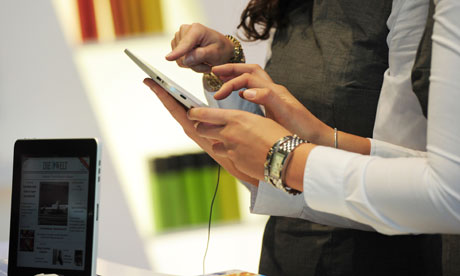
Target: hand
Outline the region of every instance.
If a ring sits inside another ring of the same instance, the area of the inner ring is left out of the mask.
[[[232,92],[244,88],[248,88],[240,93],[241,97],[251,102],[265,106],[266,116],[274,120],[290,131],[313,143],[323,145],[333,146],[333,130],[318,119],[304,106],[283,86],[275,84],[266,72],[259,65],[241,64],[227,64],[219,66],[213,67],[212,72],[225,82],[219,91],[217,91],[214,97],[218,100],[225,98]]]
[[[183,128],[185,133],[193,140],[225,169],[234,176],[239,179],[257,186],[258,182],[256,179],[252,178],[235,168],[234,164],[227,158],[215,154],[212,149],[214,141],[199,136],[194,126],[196,122],[188,119],[185,108],[151,79],[145,79],[144,82],[157,96],[174,118]]]
[[[278,139],[292,133],[274,121],[270,119],[244,111],[237,110],[206,108],[194,108],[188,111],[188,119],[199,122],[196,126],[196,131],[201,137],[217,141],[219,141],[211,146],[214,153],[222,157],[227,158],[235,165],[236,169],[249,176],[256,179],[264,180],[264,164],[268,151]]]
[[[228,40],[225,36],[218,32],[197,23],[189,25],[182,25],[171,42],[172,51],[166,56],[167,60],[171,61],[175,60],[180,67],[190,68],[195,71],[201,73],[206,72],[210,72],[212,66],[218,65],[226,63],[232,58],[234,46],[232,42]]]

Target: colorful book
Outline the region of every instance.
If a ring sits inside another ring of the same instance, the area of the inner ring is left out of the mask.
[[[160,0],[141,0],[142,28],[142,33],[155,33],[164,31],[163,16],[161,2]]]
[[[239,204],[236,179],[229,173],[225,169],[221,168],[220,181],[218,193],[218,201],[220,204],[222,220],[225,221],[235,221],[240,219],[240,215]]]
[[[187,208],[190,221],[189,220],[190,224],[201,224],[205,223],[208,219],[208,215],[206,205],[206,200],[204,194],[204,187],[203,182],[202,169],[198,156],[195,154],[188,154],[181,156],[181,160],[182,166],[181,170],[185,189],[184,189],[187,200]]]
[[[112,40],[115,38],[114,25],[114,21],[112,15],[111,8],[111,4],[110,0],[94,0],[94,4],[96,23],[98,34],[99,39],[102,41]]]
[[[131,23],[130,18],[130,5],[131,7],[130,1],[126,0],[118,0],[118,1],[120,4],[121,9],[121,13],[123,28],[124,32],[123,35],[131,35],[133,32]]]
[[[205,202],[206,211],[208,215],[209,220],[210,209],[212,201],[215,191],[217,183],[218,175],[218,165],[207,153],[203,153],[198,157],[203,160],[201,161],[202,165],[203,185],[203,194]],[[221,205],[216,196],[213,206],[212,218],[212,222],[217,222],[222,220],[222,214]]]
[[[132,0],[128,1],[125,2],[128,2],[127,9],[127,14],[128,20],[130,27],[131,35],[136,35],[141,33],[142,31],[142,22],[141,5],[141,1],[139,0]]]
[[[186,226],[189,224],[187,198],[185,197],[184,190],[183,179],[180,170],[179,156],[175,156],[173,157],[154,159],[154,177],[152,180],[152,193],[156,230],[161,231]]]
[[[97,40],[98,34],[96,25],[95,12],[94,7],[93,0],[77,0],[79,14],[81,30],[82,39],[85,43],[85,41]]]
[[[112,15],[114,28],[115,34],[118,37],[125,35],[126,31],[124,28],[123,18],[121,0],[110,0]]]

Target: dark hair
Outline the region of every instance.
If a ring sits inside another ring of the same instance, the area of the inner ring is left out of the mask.
[[[250,0],[247,6],[242,13],[240,23],[237,28],[242,28],[244,34],[248,40],[261,40],[268,39],[270,30],[273,26],[279,29],[282,29],[288,25],[289,19],[287,15],[290,9],[295,8],[308,1],[304,0]]]

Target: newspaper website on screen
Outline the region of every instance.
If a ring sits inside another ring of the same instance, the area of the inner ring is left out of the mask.
[[[57,269],[84,270],[85,243],[87,220],[89,165],[89,157],[23,157],[22,162],[20,203],[17,264],[21,267],[35,267]]]

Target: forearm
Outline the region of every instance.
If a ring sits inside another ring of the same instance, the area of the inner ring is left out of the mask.
[[[303,182],[305,166],[309,155],[311,151],[316,145],[311,143],[307,144],[304,144],[295,149],[291,159],[287,165],[285,173],[286,175],[285,180],[288,186],[300,191],[303,191]],[[344,132],[338,131],[337,136],[337,144],[338,148],[347,151],[366,155],[370,155],[371,144],[369,139],[350,134]],[[331,147],[335,147],[334,129],[330,128],[317,141],[321,145]]]
[[[335,142],[337,139],[337,148],[347,151],[361,154],[365,155],[369,155],[371,150],[371,144],[368,138],[366,138],[344,132],[337,130],[337,137],[335,137],[334,129],[324,124],[322,126],[318,126],[319,132],[321,134],[314,137],[315,138],[309,141],[314,144],[319,145],[331,147],[335,147]]]

